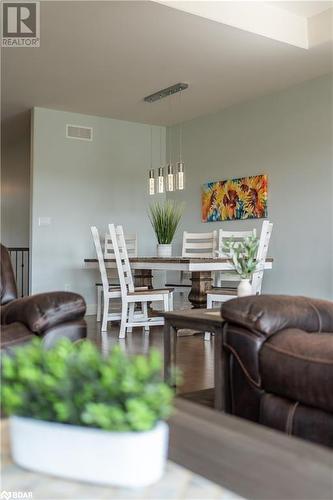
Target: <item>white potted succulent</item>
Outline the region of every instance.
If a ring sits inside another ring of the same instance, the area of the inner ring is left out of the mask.
[[[149,218],[153,227],[158,242],[157,249],[157,257],[171,257],[172,253],[172,242],[179,223],[183,212],[183,207],[168,199],[164,204],[157,203],[154,205],[150,206],[149,213]]]
[[[161,380],[161,362],[159,353],[152,351],[148,357],[140,356],[129,358],[116,346],[108,356],[103,358],[97,348],[88,341],[75,346],[67,340],[60,340],[53,349],[45,351],[40,341],[36,340],[27,346],[18,348],[9,356],[4,356],[2,362],[2,403],[5,413],[9,416],[11,449],[14,462],[27,469],[71,479],[127,487],[142,487],[157,481],[162,475],[166,460],[168,447],[168,426],[163,420],[169,416],[172,406],[173,390]]]
[[[237,289],[237,294],[239,297],[252,295],[252,290],[251,279],[252,275],[257,269],[258,263],[256,259],[259,242],[259,240],[256,236],[252,235],[247,237],[242,241],[236,241],[232,239],[226,241],[223,248],[224,254],[228,255],[236,271],[239,275],[241,279]]]

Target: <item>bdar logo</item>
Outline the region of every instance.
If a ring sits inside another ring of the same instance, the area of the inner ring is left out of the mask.
[[[2,491],[0,495],[1,500],[2,499],[9,500],[11,497],[11,493],[6,491]]]

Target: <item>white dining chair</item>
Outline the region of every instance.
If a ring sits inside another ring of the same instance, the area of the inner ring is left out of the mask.
[[[164,311],[169,311],[173,309],[173,294],[171,289],[155,289],[135,290],[123,230],[122,226],[116,226],[113,224],[109,224],[109,228],[116,261],[121,292],[122,309],[121,314],[121,323],[120,327],[119,338],[124,338],[127,332],[131,332],[134,327],[143,327],[148,333],[150,326],[160,326],[164,325],[164,318],[155,316],[151,317],[148,316],[148,302],[162,302]],[[139,315],[135,315],[135,304],[140,304],[142,313]]]
[[[129,257],[137,257],[137,234],[126,234],[125,237]],[[97,306],[97,313],[96,318],[97,322],[100,322],[101,318],[102,305],[103,301],[103,284],[100,282],[96,282]],[[106,232],[104,242],[104,259],[115,259],[111,236]],[[111,271],[107,273],[109,278],[112,280],[111,286],[115,286],[120,287],[118,277],[112,273],[112,270],[108,270]]]
[[[261,294],[262,282],[263,281],[265,262],[267,257],[270,238],[272,232],[273,224],[266,220],[267,221],[263,221],[259,242],[256,258],[258,264],[255,272],[253,273],[251,278],[252,294],[257,295]],[[237,296],[237,288],[221,288],[219,289],[213,289],[207,293],[207,308],[209,309],[213,308],[216,303],[222,303]],[[210,332],[205,332],[205,340],[209,340],[211,335]]]
[[[121,313],[110,313],[110,303],[111,299],[121,299],[121,291],[120,286],[114,286],[109,283],[109,278],[107,274],[103,253],[98,230],[96,226],[92,226],[91,230],[93,238],[98,261],[100,274],[102,283],[103,307],[103,318],[101,331],[107,331],[107,322],[114,320],[121,320]],[[98,306],[97,302],[97,316],[101,317],[101,302]]]
[[[226,242],[231,240],[236,241],[243,241],[247,237],[256,236],[256,230],[254,227],[252,230],[238,231],[230,231],[222,229],[219,230],[218,237],[217,252],[220,257],[226,257],[223,251]],[[230,287],[232,283],[236,288],[236,283],[239,282],[239,276],[235,271],[228,272],[214,272],[214,287],[221,287],[225,286]]]
[[[182,257],[195,258],[214,258],[217,247],[217,231],[215,230],[211,232],[201,233],[192,233],[184,231],[183,233],[182,252]],[[192,286],[185,282],[190,279],[191,273],[184,271],[180,271],[180,283],[167,283],[166,286],[176,287],[178,292],[183,293]]]

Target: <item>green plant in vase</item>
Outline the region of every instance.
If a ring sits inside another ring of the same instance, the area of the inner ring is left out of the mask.
[[[169,257],[172,253],[172,242],[176,231],[183,213],[183,205],[170,200],[162,203],[157,203],[149,207],[149,218],[155,233],[158,242],[157,253],[159,257]]]
[[[171,414],[174,392],[169,385],[163,382],[161,374],[162,364],[160,354],[153,350],[146,356],[129,357],[117,346],[104,358],[95,345],[88,341],[75,345],[66,339],[60,340],[53,349],[45,350],[41,341],[37,338],[29,345],[15,349],[10,355],[3,355],[1,370],[2,377],[1,394],[4,413],[10,417],[10,434],[14,461],[26,468],[68,478],[122,486],[144,486],[158,479],[162,474],[167,454],[168,426],[164,421]],[[83,456],[85,457],[85,469],[77,468]],[[149,446],[150,453],[145,455],[141,451]]]
[[[257,270],[258,264],[256,258],[259,244],[259,240],[256,236],[252,235],[247,237],[242,241],[236,241],[232,238],[226,241],[223,248],[223,252],[228,256],[236,271],[242,279],[238,287],[238,296],[251,295],[252,291],[250,280],[253,273]]]

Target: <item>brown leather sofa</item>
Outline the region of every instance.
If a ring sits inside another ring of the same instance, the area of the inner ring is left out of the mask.
[[[228,412],[233,414],[317,443],[333,447],[333,302],[302,297],[263,295],[261,296],[237,298],[224,303],[222,307],[222,315],[225,321],[223,335],[223,355],[225,363],[226,393],[226,407]]]
[[[1,300],[0,304],[1,334],[1,348],[5,349],[28,342],[37,335],[43,338],[45,348],[51,347],[58,338],[65,337],[73,341],[86,337],[86,324],[83,318],[86,310],[85,300],[79,295],[69,292],[56,292],[44,293],[22,298],[17,298],[17,290],[9,253],[4,246],[0,244],[1,257],[0,290]]]

